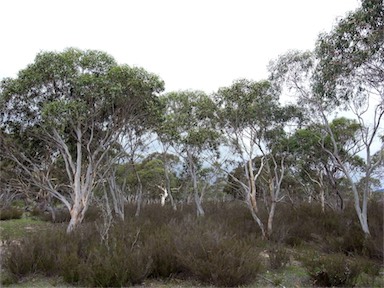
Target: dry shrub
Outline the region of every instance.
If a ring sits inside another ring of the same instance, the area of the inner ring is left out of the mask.
[[[44,221],[55,223],[66,223],[70,221],[70,214],[67,208],[61,208],[60,209],[54,208],[54,215],[53,217],[52,213],[47,210],[43,210],[37,207],[34,207],[30,213],[31,216],[37,219]]]
[[[127,212],[125,222],[115,219],[105,239],[101,237],[97,228],[97,224],[92,221],[84,223],[70,234],[65,234],[65,225],[56,225],[51,229],[28,234],[28,238],[10,245],[4,258],[4,267],[9,273],[11,278],[16,280],[30,273],[61,276],[68,283],[83,286],[127,286],[141,283],[147,278],[192,277],[203,283],[221,286],[234,286],[245,285],[253,282],[262,268],[259,256],[259,231],[246,208],[239,203],[234,202],[229,204],[206,204],[207,210],[206,218],[197,218],[192,205],[176,211],[157,205],[147,205],[143,207],[141,216],[137,218]],[[304,261],[307,268],[317,285],[347,285],[355,283],[357,275],[362,272],[374,276],[377,266],[358,266],[364,261],[357,261],[345,255],[361,255],[379,259],[382,238],[382,216],[371,215],[370,222],[372,235],[371,239],[364,238],[354,219],[353,209],[342,212],[327,211],[324,215],[319,206],[304,205],[294,209],[282,205],[276,216],[274,241],[280,244],[295,239],[314,244],[315,248],[322,247],[324,251],[340,254],[319,257]],[[270,254],[271,268],[276,269],[284,266],[288,260],[287,251],[277,244],[271,244]],[[378,205],[371,210],[373,214],[381,210]]]
[[[177,231],[175,242],[176,242],[179,260],[186,272],[195,277],[201,282],[218,286],[234,287],[251,283],[255,280],[262,267],[259,257],[258,249],[251,243],[238,239],[235,235],[224,231],[220,225],[202,219],[197,223],[187,223]]]
[[[353,258],[345,256],[346,255],[338,253],[336,254],[324,255],[320,256],[315,254],[309,255],[307,257],[303,262],[314,285],[321,287],[351,287],[355,285],[358,278],[365,270],[365,264]]]
[[[295,207],[291,205],[281,205],[277,211],[274,224],[274,231],[271,238],[274,242],[287,244],[291,246],[296,246],[305,243],[314,244],[316,248],[321,250],[326,253],[343,253],[347,255],[363,256],[382,261],[384,253],[383,249],[384,245],[383,241],[384,237],[383,204],[371,201],[368,207],[368,217],[371,233],[371,237],[366,237],[362,231],[353,205],[349,205],[342,211],[335,211],[327,208],[323,213],[320,205],[315,203],[311,204],[303,203]]]
[[[272,245],[268,250],[270,268],[274,270],[277,270],[283,268],[289,263],[290,259],[288,251],[283,247],[279,245]]]
[[[177,275],[183,271],[182,265],[181,265],[176,253],[176,246],[173,240],[173,236],[172,227],[177,225],[175,221],[171,221],[168,225],[162,225],[156,228],[152,232],[150,235],[152,236],[145,240],[147,249],[150,254],[153,261],[152,270],[150,276],[154,278],[168,278]]]
[[[23,212],[22,210],[16,207],[2,207],[0,210],[0,220],[6,220],[17,219],[21,219]]]
[[[12,276],[18,279],[32,273],[39,273],[48,276],[54,275],[61,276],[66,282],[78,285],[111,287],[132,285],[140,283],[148,276],[151,270],[152,260],[141,240],[139,233],[125,233],[116,229],[112,235],[109,243],[102,242],[94,225],[88,224],[80,227],[70,234],[65,233],[64,229],[56,227],[49,231],[36,233],[18,243],[14,243],[9,247],[4,266]]]

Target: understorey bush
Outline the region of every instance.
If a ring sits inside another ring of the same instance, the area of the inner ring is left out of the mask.
[[[289,263],[290,259],[288,251],[283,247],[281,245],[277,245],[275,244],[268,248],[269,264],[271,269],[276,270],[280,269],[284,267]]]
[[[355,285],[358,278],[364,271],[365,267],[359,263],[360,262],[353,258],[340,253],[336,254],[322,255],[311,254],[313,255],[307,255],[307,258],[303,262],[314,285],[320,287],[351,287]]]
[[[176,211],[169,207],[165,209],[159,205],[147,205],[143,207],[141,217],[134,217],[134,210],[127,213],[124,222],[115,218],[102,234],[99,227],[104,227],[97,217],[97,210],[91,211],[91,217],[69,234],[66,233],[66,224],[57,224],[26,234],[26,238],[10,242],[1,261],[10,279],[18,280],[30,273],[61,277],[68,283],[72,285],[94,287],[118,287],[140,284],[148,278],[186,278],[210,285],[223,286],[239,286],[253,283],[263,267],[259,251],[267,249],[270,269],[278,269],[283,267],[289,262],[289,255],[285,247],[287,238],[278,239],[285,236],[303,237],[306,245],[323,252],[336,254],[322,256],[306,257],[303,262],[316,286],[349,286],[355,284],[358,275],[365,275],[365,283],[373,283],[370,279],[376,277],[378,269],[369,258],[379,259],[382,227],[378,227],[382,221],[379,216],[374,216],[371,227],[371,238],[365,238],[356,225],[349,217],[356,216],[351,212],[345,213],[346,219],[316,219],[321,216],[326,218],[336,216],[332,211],[325,215],[315,205],[314,212],[308,204],[293,211],[289,206],[282,206],[281,214],[276,218],[275,232],[287,228],[281,233],[274,234],[275,239],[268,244],[260,239],[259,232],[249,213],[240,203],[211,205],[204,218],[196,217],[195,210],[187,206]],[[351,256],[357,256],[368,261],[357,260]]]
[[[66,223],[70,221],[70,214],[68,210],[64,208],[56,209],[58,208],[51,208],[54,209],[50,211],[48,210],[43,210],[37,207],[34,207],[30,212],[30,214],[33,218],[38,219],[44,221],[55,223]]]
[[[206,221],[202,219],[197,224],[189,223],[176,232],[175,239],[179,260],[187,273],[196,278],[201,282],[207,284],[212,284],[218,286],[233,287],[252,283],[260,272],[262,268],[258,249],[251,243],[239,239],[233,234],[227,232],[222,229],[219,224]]]
[[[85,224],[68,235],[62,227],[57,227],[31,235],[19,242],[11,243],[4,260],[4,266],[13,278],[19,279],[29,274],[37,273],[48,276],[56,275],[62,277],[68,283],[76,285],[92,287],[107,287],[128,286],[141,283],[151,272],[153,262],[144,243],[140,240],[140,233],[112,230],[108,243],[103,242],[94,224]]]
[[[25,237],[18,241],[13,241],[8,245],[4,259],[4,265],[12,276],[17,279],[29,274],[40,273],[49,276],[54,275],[57,271],[57,264],[60,256],[58,250],[63,240],[59,239],[66,235],[57,229],[52,230],[50,229],[47,231],[41,231],[37,234],[31,234],[29,238]]]
[[[129,243],[125,247],[120,243],[118,249],[109,250],[106,246],[99,246],[97,253],[91,253],[87,259],[87,261],[82,261],[77,268],[81,277],[79,283],[88,287],[125,287],[140,284],[147,278],[150,273],[152,265],[152,258],[144,247],[130,247]]]
[[[149,237],[145,241],[147,250],[150,254],[153,261],[150,277],[155,278],[169,278],[176,275],[180,274],[183,270],[182,266],[177,256],[175,243],[173,239],[172,230],[173,226],[178,225],[173,220],[169,224],[161,226],[152,230]]]
[[[23,212],[20,208],[10,206],[8,207],[4,207],[0,208],[0,220],[6,220],[17,219],[21,219]]]

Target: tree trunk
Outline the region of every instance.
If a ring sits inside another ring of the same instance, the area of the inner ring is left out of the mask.
[[[124,221],[125,216],[124,213],[124,202],[123,191],[121,190],[125,189],[117,186],[115,172],[114,170],[113,173],[108,179],[109,189],[109,191],[112,197],[113,208],[116,215],[117,214],[118,215],[120,219]],[[108,194],[106,190],[105,189],[105,193]]]
[[[93,181],[89,178],[93,175],[89,172],[92,170],[89,163],[86,175],[86,182],[82,181],[81,177],[82,173],[82,141],[81,143],[82,134],[80,128],[76,129],[78,142],[76,143],[77,151],[76,168],[74,178],[73,186],[74,202],[70,210],[70,214],[71,218],[69,224],[67,228],[67,233],[71,232],[83,221],[88,204],[88,196],[90,192],[89,190]]]
[[[162,190],[164,192],[160,194],[161,202],[161,206],[165,206],[165,202],[167,197],[168,197],[169,194],[166,187],[165,188],[161,186],[158,185],[158,188]]]
[[[250,210],[252,217],[255,221],[259,227],[261,231],[262,235],[262,239],[267,239],[266,231],[265,230],[264,226],[255,209],[254,208],[252,203],[250,197],[247,197],[246,201],[248,209]],[[248,195],[250,196],[250,192]]]
[[[276,207],[277,203],[276,201],[272,201],[271,206],[268,217],[267,230],[268,239],[271,235],[273,230],[273,222],[275,214]]]
[[[368,199],[367,195],[368,191],[363,191],[363,201],[362,206],[361,208],[360,203],[359,194],[357,188],[351,176],[347,170],[341,163],[339,160],[339,162],[341,167],[349,182],[351,186],[354,198],[354,206],[362,229],[366,236],[367,237],[371,236],[370,235],[367,216],[367,203]]]
[[[323,190],[321,186],[320,189],[320,193],[321,207],[322,213],[325,213],[325,197],[324,188]]]
[[[193,158],[189,151],[187,151],[189,165],[190,175],[192,179],[193,188],[195,204],[196,204],[197,214],[197,216],[204,216],[205,214],[205,212],[202,206],[201,198],[199,194],[198,188],[197,175],[196,168],[194,163]]]
[[[248,177],[250,192],[250,198],[252,206],[256,213],[258,213],[258,209],[256,197],[256,187],[254,174],[253,169],[252,160],[251,158],[248,162],[248,172],[249,176]]]
[[[140,178],[137,172],[136,171],[136,176],[138,181],[137,194],[137,204],[135,216],[138,217],[139,217],[141,211],[142,201],[143,196],[142,183]]]
[[[354,181],[347,168],[344,164],[342,160],[340,159],[339,152],[335,137],[323,110],[321,113],[325,125],[328,131],[334,149],[333,152],[325,149],[325,151],[333,157],[334,162],[338,164],[341,169],[346,177],[352,189],[354,200],[354,204],[357,215],[362,229],[367,238],[370,234],[367,217],[367,195],[368,191],[363,191],[363,198],[362,209],[360,203],[360,199],[358,191]],[[370,144],[366,146],[367,156],[367,164],[370,168],[369,161],[370,163]]]
[[[198,187],[197,182],[197,177],[196,173],[193,173],[192,178],[193,182],[194,198],[196,206],[197,212],[197,216],[204,216],[205,214],[205,212],[202,206],[202,203],[201,198],[199,195]]]
[[[165,161],[166,161],[164,156],[164,168],[165,180],[166,188],[168,192],[168,194],[173,210],[177,211],[177,207],[174,201],[174,200],[171,189],[171,184],[169,176],[168,168]]]
[[[85,207],[82,202],[83,201],[76,201],[76,203],[75,203],[70,211],[70,214],[71,218],[69,224],[67,228],[67,233],[71,233],[79,224],[81,224],[84,218],[87,207]]]

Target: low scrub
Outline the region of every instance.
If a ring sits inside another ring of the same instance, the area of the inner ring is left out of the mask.
[[[17,219],[21,219],[23,212],[20,208],[10,206],[8,207],[2,207],[0,210],[0,220],[6,220]]]
[[[383,203],[370,202],[368,209],[369,213],[368,217],[370,225],[371,237],[366,238],[362,231],[355,211],[353,206],[349,205],[342,211],[336,211],[328,208],[323,212],[320,205],[316,204],[301,204],[297,206],[287,205],[281,205],[277,211],[274,225],[275,229],[271,237],[273,241],[280,243],[284,243],[291,246],[297,246],[305,243],[313,244],[318,249],[325,253],[342,253],[348,256],[363,256],[382,261],[384,253],[383,249],[384,245],[383,241],[384,227]]]
[[[173,220],[169,224],[165,225],[164,224],[156,228],[150,234],[148,234],[152,236],[145,240],[147,250],[151,256],[153,263],[151,272],[149,277],[156,278],[161,278],[166,279],[179,274],[183,272],[183,268],[177,256],[175,243],[173,235],[173,228],[176,224]]]
[[[269,265],[271,269],[276,270],[283,268],[289,263],[290,259],[288,251],[283,247],[280,245],[273,245],[266,251],[268,251],[269,261]]]
[[[197,218],[193,206],[186,205],[176,211],[171,208],[158,205],[144,205],[140,217],[134,217],[134,206],[127,207],[124,221],[114,219],[111,227],[102,225],[98,209],[90,209],[87,220],[70,235],[65,232],[66,224],[49,225],[44,229],[26,234],[25,238],[18,241],[11,241],[2,262],[11,279],[18,280],[29,274],[40,274],[48,276],[59,276],[71,285],[98,287],[117,287],[139,284],[150,278],[161,279],[186,278],[210,285],[234,287],[253,283],[263,268],[260,250],[267,251],[271,270],[283,269],[289,262],[288,244],[300,241],[314,249],[329,255],[312,257],[307,257],[303,263],[316,286],[346,286],[355,284],[359,274],[376,276],[378,269],[368,258],[379,259],[382,240],[382,220],[380,215],[373,215],[371,219],[371,239],[366,239],[359,230],[351,210],[340,212],[327,210],[324,214],[318,206],[303,205],[298,207],[281,206],[277,211],[272,240],[268,243],[261,240],[260,232],[246,208],[239,201],[225,204],[206,204],[207,212],[205,217]],[[351,255],[367,261],[355,260]],[[381,210],[377,206],[376,213]]]
[[[68,283],[73,285],[97,287],[117,287],[134,285],[142,283],[147,278],[191,277],[203,283],[213,284],[219,286],[238,286],[253,282],[261,269],[258,250],[252,242],[238,237],[232,232],[228,232],[220,225],[210,219],[197,219],[188,213],[183,219],[180,215],[178,220],[168,220],[166,215],[162,216],[163,222],[131,218],[121,221],[116,221],[105,238],[101,237],[96,223],[85,223],[76,230],[70,234],[65,233],[64,226],[55,226],[47,230],[32,234],[19,242],[11,242],[4,262],[4,266],[13,279],[20,279],[26,275],[36,273],[48,276],[60,276]]]
[[[262,267],[259,257],[259,250],[251,243],[237,239],[235,235],[227,232],[219,225],[215,222],[211,223],[203,219],[198,223],[190,223],[181,228],[176,234],[176,243],[179,260],[187,272],[196,278],[202,283],[211,284],[218,286],[233,287],[252,283],[260,272]]]
[[[367,271],[371,274],[372,268],[371,262],[349,257],[343,254],[337,253],[338,254],[321,255],[323,256],[315,255],[311,255],[306,259],[303,262],[314,285],[322,287],[351,287],[355,286],[359,276]]]
[[[12,276],[17,279],[29,274],[39,273],[48,276],[56,275],[62,276],[65,281],[71,284],[93,287],[112,287],[132,285],[140,283],[148,276],[151,270],[152,260],[145,246],[140,242],[139,235],[132,233],[125,233],[125,237],[112,237],[108,243],[102,241],[93,225],[89,224],[82,227],[70,234],[66,234],[63,229],[54,228],[51,230],[32,235],[31,238],[10,244],[4,265]],[[124,231],[118,235],[124,235]]]
[[[70,218],[70,214],[68,210],[64,208],[59,208],[61,209],[53,208],[53,211],[43,210],[37,207],[35,207],[30,211],[30,216],[34,218],[39,220],[44,221],[55,223],[65,223],[69,222]]]
[[[63,208],[56,208],[56,207],[51,210],[46,209],[46,210],[41,209],[38,207],[34,207],[30,212],[30,216],[33,218],[44,221],[55,223],[68,223],[70,220],[70,214],[67,208],[61,207]],[[97,207],[89,207],[85,215],[84,222],[92,222],[100,220],[101,216],[101,212],[99,208]]]

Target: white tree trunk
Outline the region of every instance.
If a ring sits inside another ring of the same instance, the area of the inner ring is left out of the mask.
[[[177,210],[177,207],[172,194],[171,187],[171,183],[168,170],[168,166],[166,162],[168,160],[164,159],[166,158],[165,156],[163,160],[164,164],[164,168],[165,182],[165,189],[167,189],[169,197],[173,210]]]
[[[70,214],[71,218],[68,226],[67,227],[67,233],[69,233],[73,231],[79,224],[81,224],[84,218],[87,207],[84,206],[82,201],[74,201],[77,203],[75,203],[70,211]]]
[[[187,151],[189,168],[190,174],[192,181],[194,196],[197,212],[197,216],[204,216],[205,214],[205,212],[202,206],[202,203],[201,198],[199,194],[198,184],[196,167],[191,154],[189,151]]]
[[[160,194],[161,204],[161,206],[165,206],[165,202],[167,197],[168,197],[168,192],[167,188],[162,187],[158,185],[156,186],[164,192]]]

